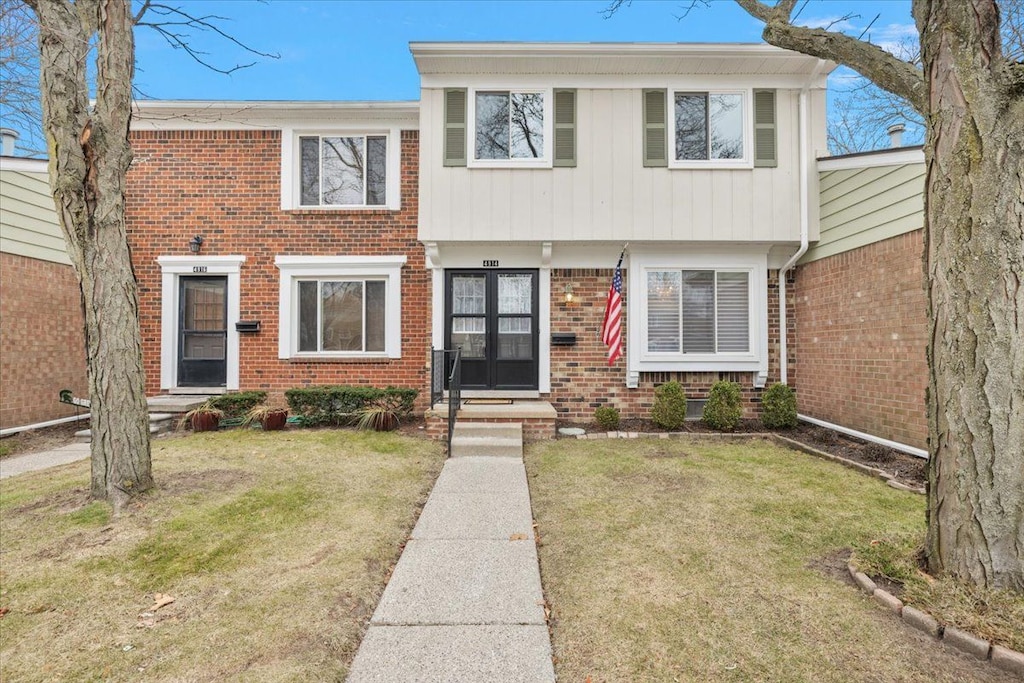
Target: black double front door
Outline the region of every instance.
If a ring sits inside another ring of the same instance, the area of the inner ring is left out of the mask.
[[[467,389],[532,390],[538,389],[538,270],[446,270],[445,330],[446,348],[462,348],[462,388]]]
[[[178,335],[178,387],[220,387],[226,385],[227,351],[227,277],[193,277],[180,277]]]

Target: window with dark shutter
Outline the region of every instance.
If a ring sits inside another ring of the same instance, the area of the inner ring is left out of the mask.
[[[643,163],[645,167],[664,167],[668,165],[667,144],[667,92],[663,89],[644,89],[643,94]]]
[[[466,105],[467,93],[466,89],[444,89],[444,153],[443,162],[444,166],[466,166]]]
[[[554,91],[554,150],[553,165],[557,167],[576,167],[576,90],[561,89]]]
[[[754,90],[754,163],[755,167],[774,167],[778,166],[777,153],[776,120],[776,90]]]

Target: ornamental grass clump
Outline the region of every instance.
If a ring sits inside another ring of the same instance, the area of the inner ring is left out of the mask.
[[[738,426],[742,416],[741,393],[739,384],[727,381],[719,381],[712,386],[706,403],[703,410],[702,420],[708,426],[719,431],[732,431]]]
[[[595,410],[594,417],[596,422],[601,428],[609,431],[613,431],[618,429],[620,422],[620,413],[614,406],[600,406]]]
[[[795,427],[798,423],[795,392],[787,385],[777,382],[762,394],[762,424],[769,429],[787,429]]]
[[[682,427],[685,421],[687,400],[684,389],[676,380],[659,385],[655,390],[655,398],[651,413],[651,418],[655,425],[663,429],[676,430]]]

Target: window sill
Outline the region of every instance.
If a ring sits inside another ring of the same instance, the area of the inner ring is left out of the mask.
[[[723,162],[701,161],[689,161],[685,162],[677,161],[674,162],[670,161],[668,166],[669,170],[754,170],[754,165],[752,161],[737,161]]]
[[[497,169],[501,170],[516,169],[551,169],[553,166],[551,160],[525,161],[510,161],[500,160],[496,161],[472,160],[467,163],[467,168],[472,169]]]
[[[394,359],[387,356],[375,356],[296,356],[286,359],[289,363],[300,364],[317,364],[321,363],[336,364],[385,364],[398,359]]]
[[[716,372],[725,371],[738,372],[757,371],[761,370],[762,362],[758,359],[749,357],[742,360],[709,359],[703,360],[641,360],[638,364],[637,371],[642,372]]]
[[[396,207],[385,205],[375,205],[371,206],[305,206],[293,207],[283,210],[289,213],[302,214],[304,213],[309,214],[334,213],[345,212],[368,212],[391,213],[399,211],[401,207]]]

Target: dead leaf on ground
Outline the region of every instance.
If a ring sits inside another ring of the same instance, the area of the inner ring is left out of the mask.
[[[154,612],[165,606],[175,602],[176,598],[172,596],[158,593],[153,595],[154,603],[148,610],[150,612]]]
[[[522,533],[515,533],[510,536],[510,541],[515,541],[528,540],[528,534]]]

